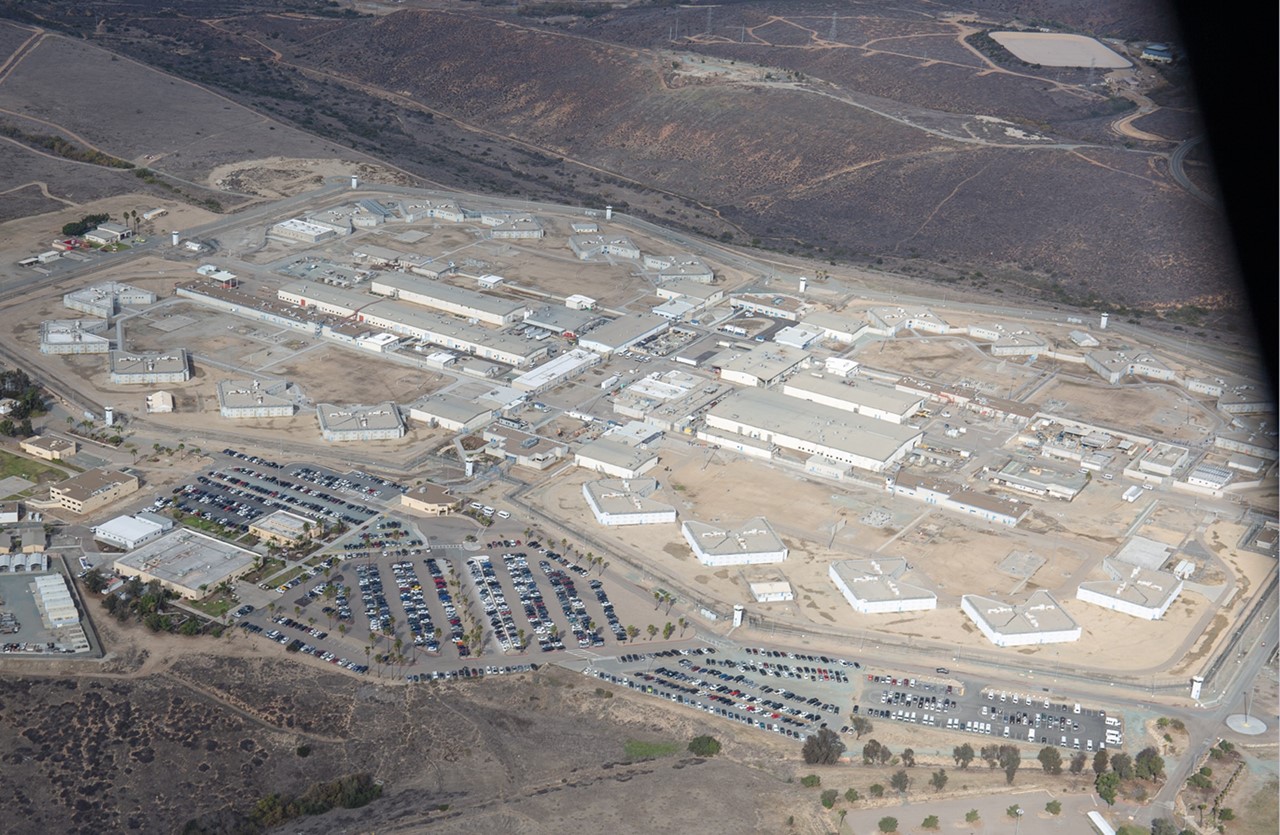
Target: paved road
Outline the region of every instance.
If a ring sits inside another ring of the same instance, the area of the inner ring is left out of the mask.
[[[1177,183],[1199,201],[1210,207],[1216,207],[1217,203],[1212,197],[1190,180],[1185,171],[1185,161],[1190,152],[1203,141],[1203,137],[1198,136],[1184,141],[1174,150],[1169,159],[1171,174]]]

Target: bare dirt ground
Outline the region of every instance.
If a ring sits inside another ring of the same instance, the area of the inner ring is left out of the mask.
[[[1116,397],[1116,388],[1101,381],[1096,382],[1060,376],[1036,391],[1029,402],[1047,411],[1090,422],[1105,412],[1107,425],[1123,426],[1136,433],[1167,441],[1199,444],[1216,425],[1193,398],[1185,392],[1172,386],[1144,383],[1124,385],[1124,397]]]
[[[363,182],[402,185],[409,185],[413,179],[403,173],[384,166],[366,162],[356,162],[346,159],[302,159],[275,156],[262,159],[237,161],[215,166],[205,178],[211,188],[233,191],[270,199],[278,199],[317,188],[329,178],[356,176]]]
[[[967,339],[931,338],[926,340],[910,338],[886,339],[864,345],[853,356],[873,368],[898,371],[903,374],[948,385],[961,384],[973,385],[985,393],[1007,397],[1011,391],[1035,378],[1040,371],[1021,366],[1022,357],[992,358],[981,351]]]

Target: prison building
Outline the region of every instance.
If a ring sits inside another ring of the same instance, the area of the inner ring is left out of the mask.
[[[135,352],[116,350],[110,352],[110,379],[113,384],[123,385],[158,384],[184,382],[190,379],[190,367],[187,353],[184,348],[169,352]]]

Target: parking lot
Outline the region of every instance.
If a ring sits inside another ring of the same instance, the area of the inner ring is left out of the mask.
[[[226,466],[210,470],[196,478],[194,482],[174,489],[170,498],[157,498],[156,507],[172,505],[178,510],[219,524],[231,530],[246,531],[250,523],[277,510],[284,510],[318,522],[340,522],[353,526],[362,525],[376,514],[375,506],[386,503],[404,490],[400,485],[359,472],[340,474],[322,468],[299,465],[286,465],[227,449],[220,454],[228,461]]]
[[[822,726],[850,735],[848,712],[860,663],[844,659],[756,647],[738,647],[729,649],[703,646],[594,658],[584,672],[600,679],[763,730],[802,741]]]
[[[1054,699],[1051,694],[986,688],[970,695],[960,695],[955,687],[909,678],[867,674],[861,699],[854,709],[857,714],[875,719],[913,724],[983,737],[1090,752],[1107,748],[1119,748],[1123,741],[1119,719],[1107,717],[1105,712]]]
[[[325,561],[291,581],[303,592],[274,606],[260,607],[237,617],[246,631],[362,673],[369,671],[368,659],[397,650],[385,664],[410,678],[477,664],[477,657],[553,656],[561,652],[603,647],[626,640],[626,631],[602,578],[591,576],[592,571],[538,542],[492,541],[496,555],[485,550],[468,554],[456,546],[425,542],[420,531],[393,518],[380,515],[327,548]]]

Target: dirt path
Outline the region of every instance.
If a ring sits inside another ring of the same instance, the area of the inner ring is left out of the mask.
[[[4,195],[23,190],[32,186],[37,186],[43,196],[49,199],[60,202],[71,208],[79,204],[65,198],[59,197],[51,193],[48,188],[48,184],[43,181],[32,181],[21,185],[13,187],[4,191],[0,191],[0,195]]]
[[[38,44],[47,36],[43,29],[36,29],[33,34],[16,49],[0,66],[0,84],[4,83],[13,71]]]

